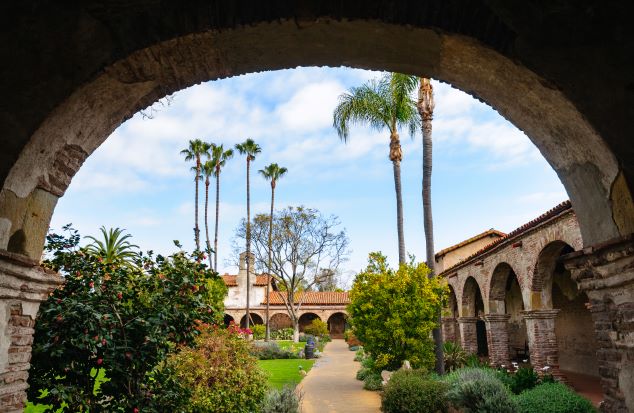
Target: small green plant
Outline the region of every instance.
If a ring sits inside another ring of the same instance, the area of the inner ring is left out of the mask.
[[[382,382],[383,382],[381,375],[379,373],[371,372],[363,378],[364,384],[363,388],[367,390],[373,391],[377,391],[382,390],[383,386]]]
[[[365,355],[363,348],[359,348],[355,353],[354,361],[360,362],[364,359]]]
[[[539,382],[539,377],[532,368],[528,367],[521,367],[511,376],[511,380],[509,384],[510,390],[515,394],[519,394],[526,390],[534,388]]]
[[[266,328],[265,325],[261,324],[256,324],[251,327],[252,333],[253,333],[253,337],[255,340],[259,340],[264,339],[265,335]]]
[[[481,360],[477,354],[468,354],[464,366],[468,367],[477,368],[487,368],[489,367],[487,363],[486,362]]]
[[[446,412],[448,408],[448,403],[445,396],[447,388],[447,384],[441,381],[431,379],[425,371],[413,370],[399,370],[392,374],[390,379],[384,389],[382,396],[381,409],[383,413],[411,413],[426,412],[433,413]]]
[[[544,383],[523,392],[515,397],[518,413],[548,412],[549,413],[595,413],[596,410],[590,401],[577,394],[561,383]]]
[[[294,332],[293,328],[283,328],[271,332],[271,338],[275,340],[289,340],[293,338],[293,334]]]
[[[356,375],[356,379],[359,380],[363,381],[367,376],[373,373],[372,370],[371,370],[367,368],[363,367],[358,370]]]
[[[327,323],[319,319],[313,319],[309,325],[305,327],[304,332],[313,336],[320,337],[327,336],[329,333]]]
[[[260,410],[260,413],[300,413],[300,407],[301,395],[298,395],[294,388],[294,387],[288,385],[279,390],[275,389],[270,391],[264,401]]]
[[[445,370],[449,372],[459,368],[463,367],[467,361],[467,354],[460,345],[452,341],[446,341],[443,345],[443,349],[445,366]]]
[[[459,369],[447,375],[444,381],[450,386],[446,396],[451,403],[465,413],[515,413],[516,409],[515,402],[509,389],[496,376],[496,371],[488,368],[471,368],[467,368]]]

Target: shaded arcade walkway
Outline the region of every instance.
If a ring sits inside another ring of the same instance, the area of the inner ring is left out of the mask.
[[[321,359],[318,360],[308,375],[299,385],[300,390],[303,394],[302,413],[378,413],[380,409],[380,397],[378,393],[363,390],[363,383],[355,379],[359,364],[353,361],[354,352],[349,351],[346,344],[343,340],[337,339],[327,345]]]

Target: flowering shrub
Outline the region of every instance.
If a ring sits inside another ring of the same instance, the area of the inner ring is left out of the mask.
[[[283,329],[276,330],[271,332],[271,338],[277,340],[289,340],[293,338],[294,331],[293,328],[281,328]]]
[[[62,274],[66,283],[53,292],[41,306],[35,328],[28,396],[32,400],[57,407],[66,402],[69,411],[132,411],[136,408],[151,412],[155,394],[150,389],[149,374],[178,345],[192,344],[202,325],[218,322],[226,289],[221,279],[193,257],[181,252],[168,257],[150,255],[141,255],[132,262],[105,261],[102,257],[90,255],[78,247],[80,237],[76,230],[66,227],[68,235],[49,234],[45,248],[50,258],[44,261],[43,265]],[[99,392],[93,393],[97,369],[104,369],[108,380],[102,383]],[[40,390],[48,389],[47,395],[40,399]]]
[[[256,358],[249,354],[251,343],[243,339],[243,334],[237,329],[227,329],[214,327],[204,332],[195,339],[194,346],[184,348],[179,352],[170,356],[166,365],[173,370],[180,385],[189,390],[191,395],[188,405],[184,408],[189,412],[213,413],[218,412],[246,413],[257,411],[266,394],[267,386],[265,373],[258,367]]]

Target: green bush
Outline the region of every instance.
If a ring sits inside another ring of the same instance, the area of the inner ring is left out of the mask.
[[[297,354],[293,352],[286,350],[281,349],[278,344],[274,341],[267,342],[254,342],[249,353],[260,360],[285,359],[289,359],[298,358]]]
[[[323,337],[329,334],[327,323],[319,319],[315,319],[307,326],[306,326],[304,330],[306,334],[309,334],[318,337]]]
[[[169,357],[168,365],[174,372],[181,386],[191,391],[191,397],[186,411],[200,413],[218,413],[225,412],[246,413],[256,411],[260,406],[266,394],[267,382],[265,373],[258,367],[256,359],[249,354],[250,343],[245,340],[231,327],[227,329],[213,329],[202,333],[195,341],[195,347],[185,347],[179,352]]]
[[[294,387],[290,386],[284,386],[284,388],[279,390],[271,390],[267,395],[260,410],[260,413],[300,413],[300,398],[295,391]]]
[[[309,334],[302,333],[301,335],[300,333],[299,340],[301,342],[306,342],[310,339],[314,340],[315,337],[313,335]]]
[[[277,340],[289,340],[293,338],[293,334],[294,332],[293,328],[285,328],[277,330],[271,332],[271,338]]]
[[[446,341],[443,345],[444,361],[445,365],[445,369],[448,373],[458,368],[464,367],[467,361],[467,354],[460,345],[454,342],[450,341]]]
[[[356,375],[356,379],[359,380],[363,381],[367,376],[373,373],[372,370],[364,367],[363,367],[358,370]]]
[[[516,406],[510,391],[496,376],[496,371],[491,369],[471,368],[465,368],[454,371],[448,375],[445,380],[449,384],[449,389],[447,395],[448,400],[457,408],[461,408],[464,413],[514,413],[516,410]]]
[[[251,327],[251,329],[253,334],[253,338],[256,340],[260,340],[265,338],[266,327],[262,324],[256,324]]]
[[[590,401],[577,394],[561,383],[544,383],[523,392],[515,397],[519,413],[547,412],[550,413],[594,413],[596,410]]]
[[[360,348],[356,350],[355,354],[354,361],[361,362],[365,357],[364,351],[363,348]]]
[[[363,380],[364,384],[363,388],[367,390],[376,391],[382,390],[383,386],[382,383],[383,381],[381,376],[379,373],[371,372],[365,376]]]
[[[539,381],[539,377],[532,368],[528,367],[522,367],[515,372],[511,377],[511,380],[509,384],[510,390],[515,394],[519,394],[526,390],[532,389],[537,385]]]
[[[485,361],[481,360],[477,354],[468,354],[466,360],[464,364],[464,366],[474,368],[488,368],[489,366]]]
[[[363,344],[366,350],[373,355],[379,369],[395,370],[401,367],[404,360],[409,360],[413,367],[433,367],[435,358],[434,347],[431,337],[432,330],[437,327],[437,314],[441,309],[447,289],[446,282],[437,277],[429,278],[430,269],[423,264],[402,264],[395,270],[388,267],[387,258],[379,253],[371,253],[365,270],[357,275],[350,293],[350,303],[347,308],[354,333]]]
[[[447,388],[447,384],[441,381],[430,379],[428,375],[423,371],[411,370],[399,370],[393,374],[385,387],[382,395],[381,408],[382,412],[387,413],[407,413],[430,412],[428,413],[446,412],[448,408],[448,404],[445,395]]]

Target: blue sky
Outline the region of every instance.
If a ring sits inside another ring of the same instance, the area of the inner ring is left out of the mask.
[[[349,276],[365,266],[368,252],[380,250],[396,265],[397,259],[396,217],[392,167],[388,159],[389,134],[360,126],[353,127],[347,145],[341,142],[332,126],[332,111],[339,95],[347,89],[379,75],[375,72],[340,68],[300,68],[291,70],[258,73],[205,83],[177,92],[167,108],[156,103],[153,119],[148,119],[138,114],[118,128],[86,162],[57,206],[51,225],[55,230],[70,222],[84,235],[95,234],[101,225],[126,228],[142,248],[168,254],[175,249],[171,240],[178,239],[188,248],[193,248],[193,178],[180,153],[190,139],[198,138],[231,146],[251,137],[263,148],[254,165],[255,171],[274,161],[289,169],[289,174],[277,185],[276,206],[303,205],[339,216],[350,237],[352,254],[342,269]],[[436,250],[444,248],[492,227],[508,232],[567,198],[565,191],[555,173],[528,138],[491,108],[449,85],[435,82],[433,205]],[[406,249],[423,261],[425,252],[422,218],[421,183],[422,146],[420,134],[412,139],[402,130],[404,158],[402,164]],[[235,156],[221,174],[219,270],[231,272],[231,243],[236,226],[245,213],[245,160]],[[252,177],[252,208],[255,213],[269,211],[270,185],[254,173]]]

